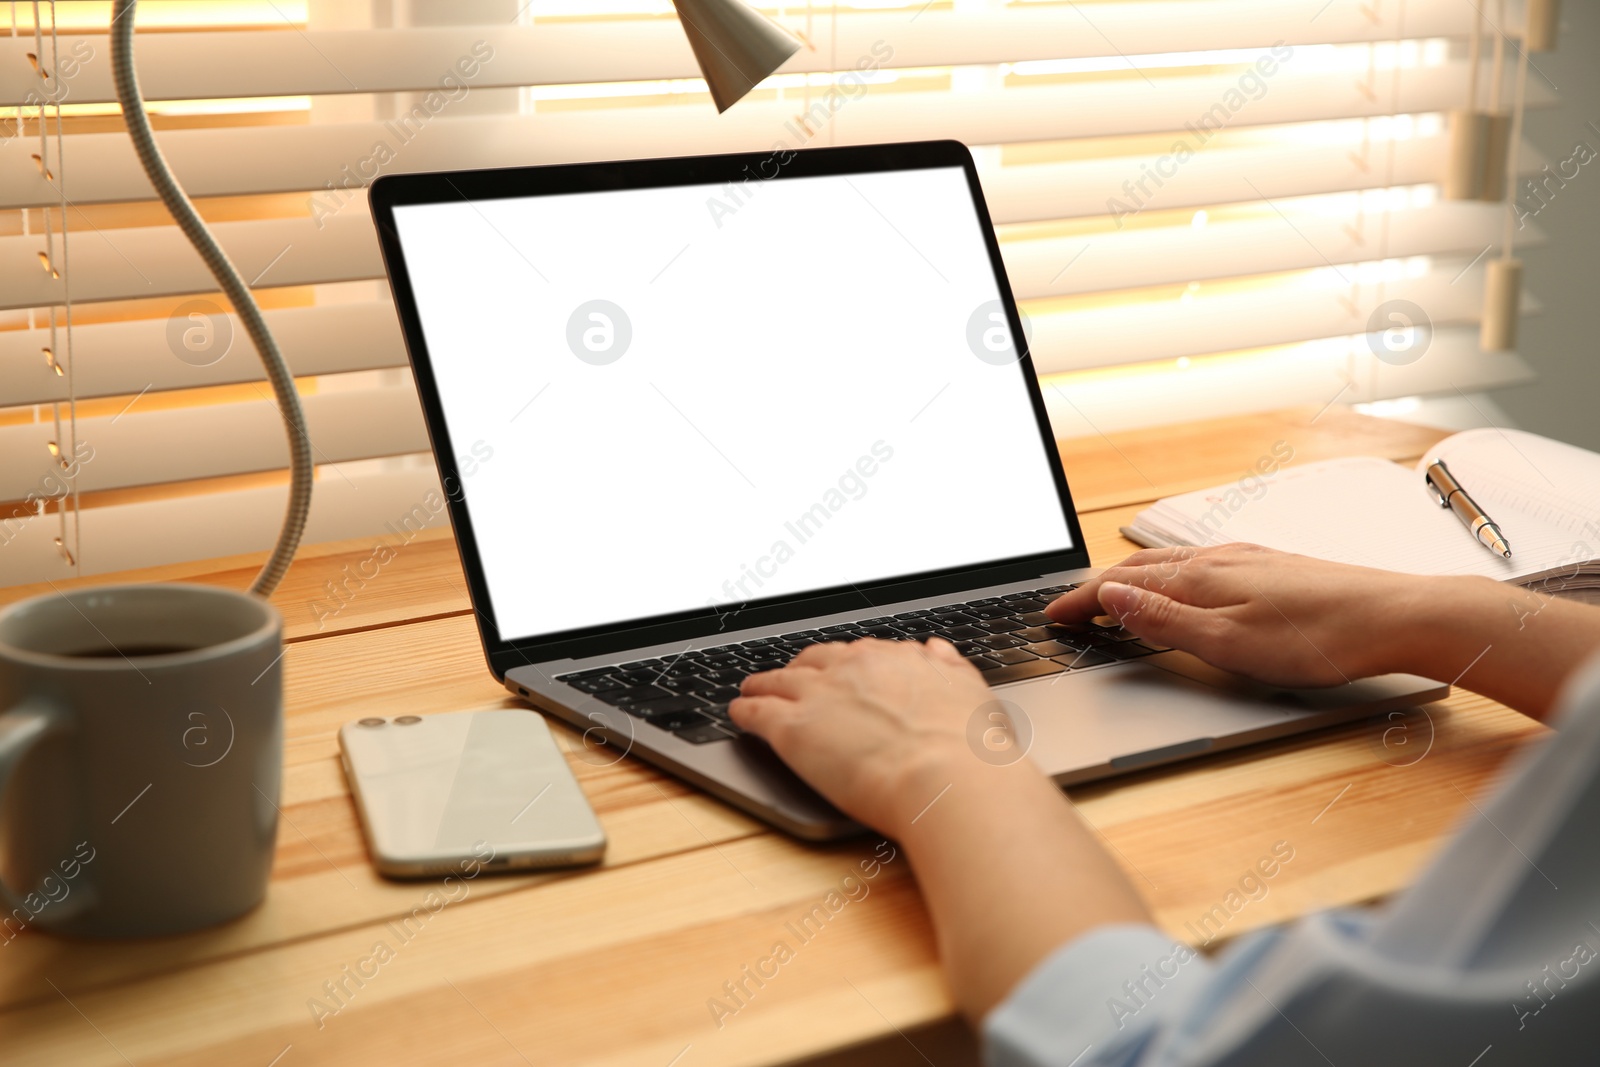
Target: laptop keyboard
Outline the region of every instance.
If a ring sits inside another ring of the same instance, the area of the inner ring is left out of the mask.
[[[1121,629],[1088,624],[1064,626],[1053,623],[1042,611],[1051,600],[1075,586],[1055,586],[804,630],[658,658],[589,669],[557,676],[558,680],[693,744],[732,739],[741,732],[729,719],[728,703],[738,696],[740,683],[749,675],[779,668],[811,644],[871,637],[894,640],[924,640],[935,635],[951,641],[991,686],[1130,660],[1165,650]]]

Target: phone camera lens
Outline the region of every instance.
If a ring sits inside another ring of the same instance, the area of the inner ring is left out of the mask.
[[[358,720],[358,725],[369,727],[374,727],[386,725],[386,720],[378,717],[369,717]]]
[[[394,721],[397,725],[410,725],[422,722],[421,717],[414,715],[405,715],[397,717]]]

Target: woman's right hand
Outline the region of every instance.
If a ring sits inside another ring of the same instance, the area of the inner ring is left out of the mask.
[[[1045,611],[1057,622],[1074,623],[1109,614],[1137,636],[1190,652],[1217,666],[1278,686],[1326,686],[1407,668],[1417,636],[1404,629],[1431,597],[1450,588],[1451,578],[1427,578],[1332,563],[1243,543],[1203,549],[1179,548],[1141,551],[1054,601]]]

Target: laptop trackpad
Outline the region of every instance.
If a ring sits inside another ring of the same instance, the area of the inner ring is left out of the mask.
[[[1036,679],[998,688],[993,697],[1022,708],[1033,731],[1029,755],[1043,771],[1066,780],[1084,779],[1203,753],[1216,746],[1217,739],[1287,725],[1314,713],[1299,700],[1300,692],[1260,685],[1205,665],[1184,653],[1170,652],[1143,660],[1083,672]]]

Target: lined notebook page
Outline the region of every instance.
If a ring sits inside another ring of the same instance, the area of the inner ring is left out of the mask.
[[[1516,513],[1520,524],[1524,515],[1563,530],[1571,541],[1593,546],[1584,559],[1600,557],[1600,455],[1525,431],[1488,428],[1461,432],[1439,443],[1419,462],[1419,472],[1437,459],[1443,459],[1480,505],[1500,522],[1515,552],[1518,548],[1509,517],[1503,519],[1499,512]]]
[[[1450,510],[1439,507],[1417,471],[1375,457],[1351,457],[1286,468],[1256,487],[1254,496],[1234,485],[1169,497],[1139,516],[1138,524],[1175,543],[1210,544],[1243,541],[1340,562],[1420,574],[1472,574],[1513,581],[1572,563],[1573,537],[1560,516],[1510,509],[1516,483],[1496,487],[1504,515],[1487,499],[1475,497],[1501,524],[1515,554],[1510,561],[1494,555],[1474,539]],[[1466,460],[1458,471],[1448,455],[1445,462],[1477,494]]]

